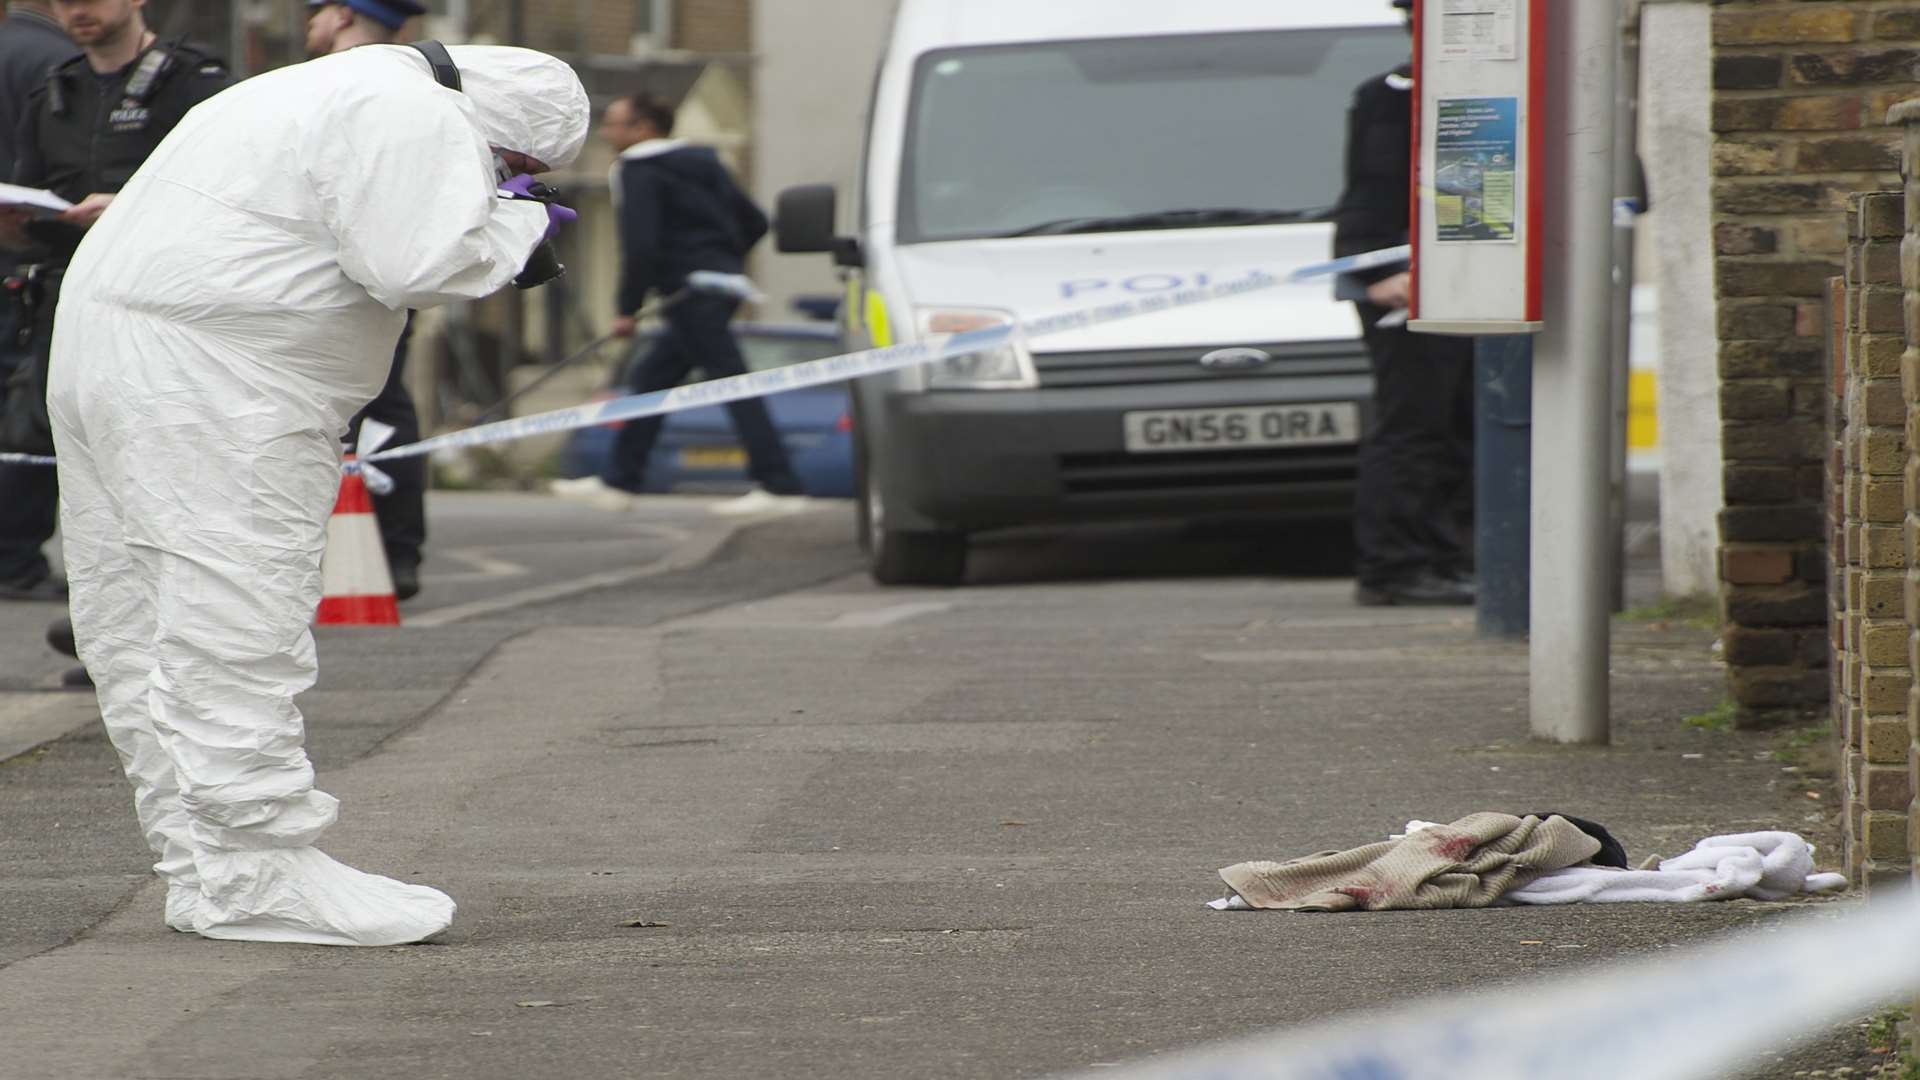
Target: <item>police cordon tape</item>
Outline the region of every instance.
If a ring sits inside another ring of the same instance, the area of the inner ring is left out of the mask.
[[[1076,309],[1019,322],[1012,321],[914,343],[867,350],[653,392],[626,396],[486,424],[363,455],[360,464],[426,455],[436,451],[486,445],[721,404],[931,364],[1000,347],[1016,337],[1032,339],[1180,309],[1317,277],[1370,270],[1407,261],[1411,249],[1401,246],[1302,266],[1280,277],[1258,269],[1228,281]],[[0,464],[52,465],[54,458],[19,454],[0,454]]]
[[[1706,945],[1572,976],[1535,981],[1505,990],[1440,999],[1153,1059],[1143,1063],[1079,1074],[1077,1080],[1614,1080],[1702,1080],[1739,1075],[1762,1055],[1920,989],[1920,903],[1909,893],[1865,907],[1844,903],[1806,906]],[[1241,984],[1246,995],[1261,996],[1265,974],[1256,966]],[[1455,927],[1461,933],[1485,934],[1487,926]],[[1352,916],[1265,916],[1269,918],[1357,918]]]

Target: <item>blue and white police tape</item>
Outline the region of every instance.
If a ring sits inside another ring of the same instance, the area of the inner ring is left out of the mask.
[[[1712,944],[1493,992],[1466,993],[1375,1013],[1089,1073],[1080,1080],[1615,1080],[1695,1080],[1740,1075],[1759,1055],[1858,1017],[1882,1003],[1920,988],[1920,907],[1908,894],[1864,908],[1843,903],[1800,908]],[[1247,995],[1261,995],[1261,975],[1255,970],[1241,983]],[[1368,920],[1379,916],[1339,915],[1285,917]]]
[[[1298,269],[1289,274],[1288,280],[1304,280],[1316,277],[1357,272],[1410,263],[1412,252],[1411,245],[1401,245],[1394,247],[1338,258]]]
[[[864,351],[547,412],[488,424],[365,455],[364,461],[375,462],[508,441],[760,397],[776,393],[926,365],[999,347],[1016,337],[1035,339],[1232,297],[1331,272],[1324,263],[1295,270],[1282,279],[1259,269],[1217,284],[1068,311],[1021,322],[1007,322],[919,342]],[[1351,267],[1354,260],[1335,260]]]
[[[920,342],[841,355],[785,367],[701,382],[668,390],[623,397],[486,424],[386,450],[367,438],[364,426],[359,458],[344,467],[360,471],[376,494],[390,488],[390,480],[367,463],[431,454],[435,451],[499,443],[770,395],[775,393],[927,365],[1000,347],[1017,334],[1028,340],[1178,309],[1313,278],[1375,268],[1407,261],[1411,249],[1403,246],[1301,266],[1280,277],[1259,269],[1217,284],[1066,311],[1021,322],[1008,322]],[[703,272],[694,287],[750,300],[759,294],[745,276]],[[0,453],[0,464],[53,464],[53,458]]]
[[[386,495],[393,491],[395,484],[391,476],[369,463],[359,460],[359,455],[369,455],[377,451],[391,439],[396,429],[381,421],[368,417],[362,420],[355,448],[355,455],[342,463],[343,475],[359,474],[370,492],[376,495]]]

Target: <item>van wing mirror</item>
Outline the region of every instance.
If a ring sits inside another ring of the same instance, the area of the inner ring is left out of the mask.
[[[783,253],[822,253],[835,251],[837,192],[833,184],[812,184],[791,187],[781,192],[777,199],[774,229],[777,250]]]

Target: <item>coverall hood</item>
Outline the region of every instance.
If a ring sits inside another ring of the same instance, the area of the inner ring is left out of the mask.
[[[460,72],[463,92],[473,100],[479,125],[492,145],[532,156],[555,170],[566,167],[578,157],[587,135],[592,110],[586,92],[570,66],[552,56],[529,49],[504,46],[455,45],[447,49]]]

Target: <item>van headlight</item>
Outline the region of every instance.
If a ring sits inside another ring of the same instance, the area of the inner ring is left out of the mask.
[[[1001,345],[988,350],[950,357],[928,366],[927,382],[929,389],[1029,389],[1038,386],[1038,381],[1032,358],[1017,334]],[[958,334],[1015,322],[1012,312],[990,309],[937,308],[919,310],[919,326],[923,339],[937,335]]]

